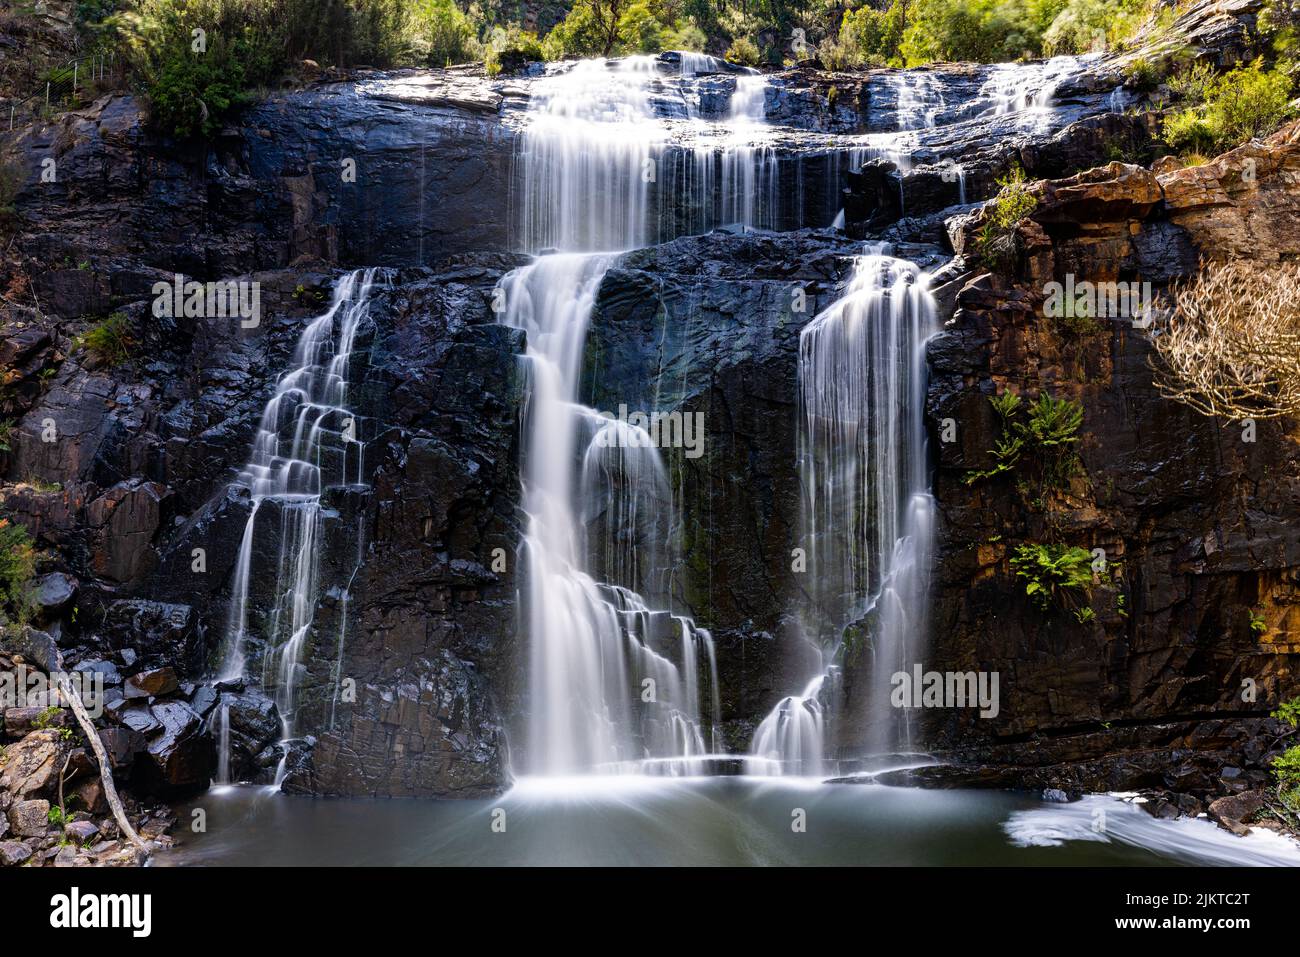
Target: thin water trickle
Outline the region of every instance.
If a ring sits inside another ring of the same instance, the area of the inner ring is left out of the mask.
[[[283,739],[291,738],[303,654],[317,609],[323,491],[329,487],[363,483],[365,446],[358,417],[348,407],[351,371],[357,334],[368,311],[377,270],[355,270],[336,281],[330,308],[309,323],[296,345],[293,369],[281,377],[264,410],[249,459],[233,486],[245,490],[252,501],[235,566],[225,652],[218,676],[224,680],[247,678],[248,644],[251,637],[261,638],[261,688],[273,693],[281,716]],[[259,520],[279,513],[277,561],[270,613],[257,628],[250,621],[251,569]],[[229,717],[224,711],[218,783],[229,782]],[[286,760],[282,756],[275,783],[282,779]]]

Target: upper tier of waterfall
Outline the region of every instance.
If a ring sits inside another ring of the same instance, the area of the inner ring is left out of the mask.
[[[767,114],[782,99],[782,88],[763,74],[722,64],[710,57],[682,55],[677,63],[647,56],[553,64],[528,86],[527,110],[517,122],[520,131],[513,233],[518,247],[531,252],[553,249],[596,252],[627,250],[721,227],[787,228],[830,223],[840,205],[838,193],[845,173],[872,158],[886,159],[905,172],[920,164],[951,164],[962,138],[952,131],[979,124],[995,141],[1022,128],[1038,130],[1053,122],[1056,113],[1048,108],[1057,89],[1080,67],[1081,58],[1059,57],[1046,62],[993,66],[950,77],[924,70],[883,72],[869,82],[870,132],[836,137],[769,124]],[[809,204],[804,180],[825,183],[825,195]],[[965,199],[965,171],[955,179],[953,202]],[[828,169],[807,175],[810,148]],[[793,165],[788,162],[794,142],[803,158]]]

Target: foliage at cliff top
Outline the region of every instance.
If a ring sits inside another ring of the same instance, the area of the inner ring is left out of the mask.
[[[336,67],[442,66],[482,60],[491,74],[536,59],[652,53],[672,49],[707,51],[749,66],[778,66],[815,55],[830,69],[878,66],[914,66],[936,61],[995,61],[1122,48],[1141,27],[1149,33],[1174,17],[1173,9],[1155,0],[548,0],[151,0],[88,0],[79,7],[84,31],[123,54],[136,85],[146,94],[158,125],[182,137],[212,134],[229,114],[294,74],[304,59]],[[1185,112],[1170,120],[1169,135],[1191,150],[1209,150],[1273,122],[1291,86],[1281,72],[1263,77],[1248,72],[1220,82],[1201,100],[1185,100]],[[1295,45],[1296,24],[1277,13],[1260,21],[1277,50]]]
[[[1175,76],[1170,86],[1182,95],[1184,108],[1172,114],[1164,121],[1164,138],[1171,147],[1185,153],[1213,154],[1237,146],[1253,137],[1266,134],[1277,128],[1291,113],[1290,99],[1293,81],[1283,68],[1267,69],[1260,58],[1253,63],[1236,68],[1219,77],[1203,67],[1193,66]]]

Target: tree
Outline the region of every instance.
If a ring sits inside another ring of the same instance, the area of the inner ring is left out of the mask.
[[[627,0],[582,0],[589,9],[602,43],[602,56],[609,57],[620,43],[621,35],[621,21],[626,8],[629,4]]]

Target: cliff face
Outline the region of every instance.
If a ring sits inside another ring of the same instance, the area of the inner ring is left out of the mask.
[[[972,711],[947,713],[931,722],[930,740],[963,762],[999,766],[968,773],[992,781],[1095,789],[1149,787],[1215,794],[1223,767],[1256,767],[1271,743],[1266,713],[1295,694],[1300,621],[1296,611],[1300,533],[1293,518],[1300,503],[1297,436],[1292,423],[1214,421],[1159,396],[1152,384],[1150,333],[1127,319],[1105,320],[1081,329],[1043,315],[1047,282],[1169,282],[1193,273],[1198,262],[1247,257],[1267,261],[1296,254],[1300,147],[1295,126],[1201,166],[1161,174],[1117,164],[1037,187],[1039,206],[1019,228],[1019,253],[1008,275],[978,275],[961,288],[953,320],[929,348],[932,371],[928,408],[938,460],[934,489],[943,518],[935,578],[934,666],[940,670],[984,669],[1001,673],[1002,712],[994,719],[976,719]],[[1013,475],[967,484],[971,469],[987,469],[1001,427],[989,399],[1010,390],[1030,399],[1044,393],[1082,403],[1082,470],[1059,500],[1043,503]],[[1097,619],[1081,623],[1063,611],[1042,612],[1029,601],[1007,562],[1015,545],[1046,540],[1105,551],[1092,603]],[[955,239],[959,250],[972,249],[977,224],[968,221]],[[941,441],[944,420],[956,423],[955,441]],[[1251,614],[1262,616],[1263,630],[1252,629]]]
[[[202,151],[152,137],[127,96],[22,132],[9,144],[34,172],[52,156],[58,176],[19,195],[20,231],[4,264],[1,350],[8,372],[0,417],[16,419],[2,503],[51,553],[41,572],[70,576],[76,602],[53,601],[39,613],[74,660],[112,660],[119,681],[168,663],[182,673],[178,689],[122,712],[156,736],[154,707],[186,719],[140,777],[180,791],[210,779],[216,718],[229,714],[234,776],[267,778],[279,759],[276,707],[249,687],[205,685],[227,629],[232,577],[251,503],[226,487],[246,459],[260,414],[308,318],[319,313],[342,266],[388,265],[363,334],[365,369],[356,409],[368,426],[364,479],[325,500],[320,595],[300,680],[302,741],[292,744],[286,788],[334,795],[484,794],[508,783],[508,737],[527,717],[513,572],[519,536],[520,333],[498,325],[491,290],[522,258],[509,254],[514,137],[531,81],[450,71],[317,87],[272,97]],[[1042,186],[1012,269],[989,275],[970,251],[974,221],[946,234],[959,186],[940,164],[961,157],[969,201],[986,197],[1012,161],[1049,176],[1100,163],[1118,136],[1146,144],[1149,122],[1103,111],[1117,69],[1101,65],[1060,92],[1061,112],[1047,129],[1020,133],[998,116],[953,117],[952,128],[918,133],[922,162],[901,174],[885,159],[852,178],[829,136],[865,132],[898,102],[887,72],[853,77],[800,70],[774,77],[767,111],[786,128],[775,145],[793,224],[826,225],[843,203],[851,235],[886,226],[899,254],[936,269],[953,248],[961,258],[938,279],[947,327],[930,347],[929,423],[941,520],[930,669],[999,671],[1003,704],[996,720],[932,711],[929,741],[981,782],[1211,790],[1221,769],[1260,759],[1262,715],[1295,690],[1294,591],[1300,558],[1294,437],[1262,422],[1253,443],[1154,394],[1145,332],[1117,322],[1078,334],[1042,317],[1043,284],[1054,278],[1170,281],[1191,272],[1200,256],[1295,254],[1296,150],[1289,132],[1202,167],[1157,175],[1117,164]],[[836,232],[792,229],[783,233],[686,237],[625,255],[604,277],[592,319],[581,400],[595,408],[703,412],[708,439],[702,456],[668,455],[682,556],[671,577],[674,598],[715,637],[725,740],[743,751],[763,714],[817,669],[792,622],[802,587],[790,564],[799,512],[795,417],[799,329],[838,297],[860,243]],[[1083,402],[1083,476],[1049,510],[1025,501],[1012,481],[966,484],[998,436],[989,397],[1009,389]],[[1096,587],[1089,623],[1045,615],[1027,601],[1007,564],[1010,547],[1051,537],[1104,552],[1112,572]],[[180,272],[197,279],[241,277],[261,283],[262,324],[153,317],[152,285]],[[88,319],[123,311],[138,342],[131,359],[114,367],[73,345]],[[838,755],[856,759],[865,745],[865,675],[850,663],[834,725]],[[252,548],[252,620],[269,616],[279,547],[270,521]],[[982,68],[950,67],[941,80],[955,101],[983,85]],[[719,111],[735,79],[719,75],[699,108]],[[664,239],[679,231],[681,210],[669,204]],[[339,678],[355,682],[356,700],[339,701]],[[41,440],[47,419],[56,422],[59,441]],[[1239,696],[1245,678],[1258,686],[1254,702]]]

